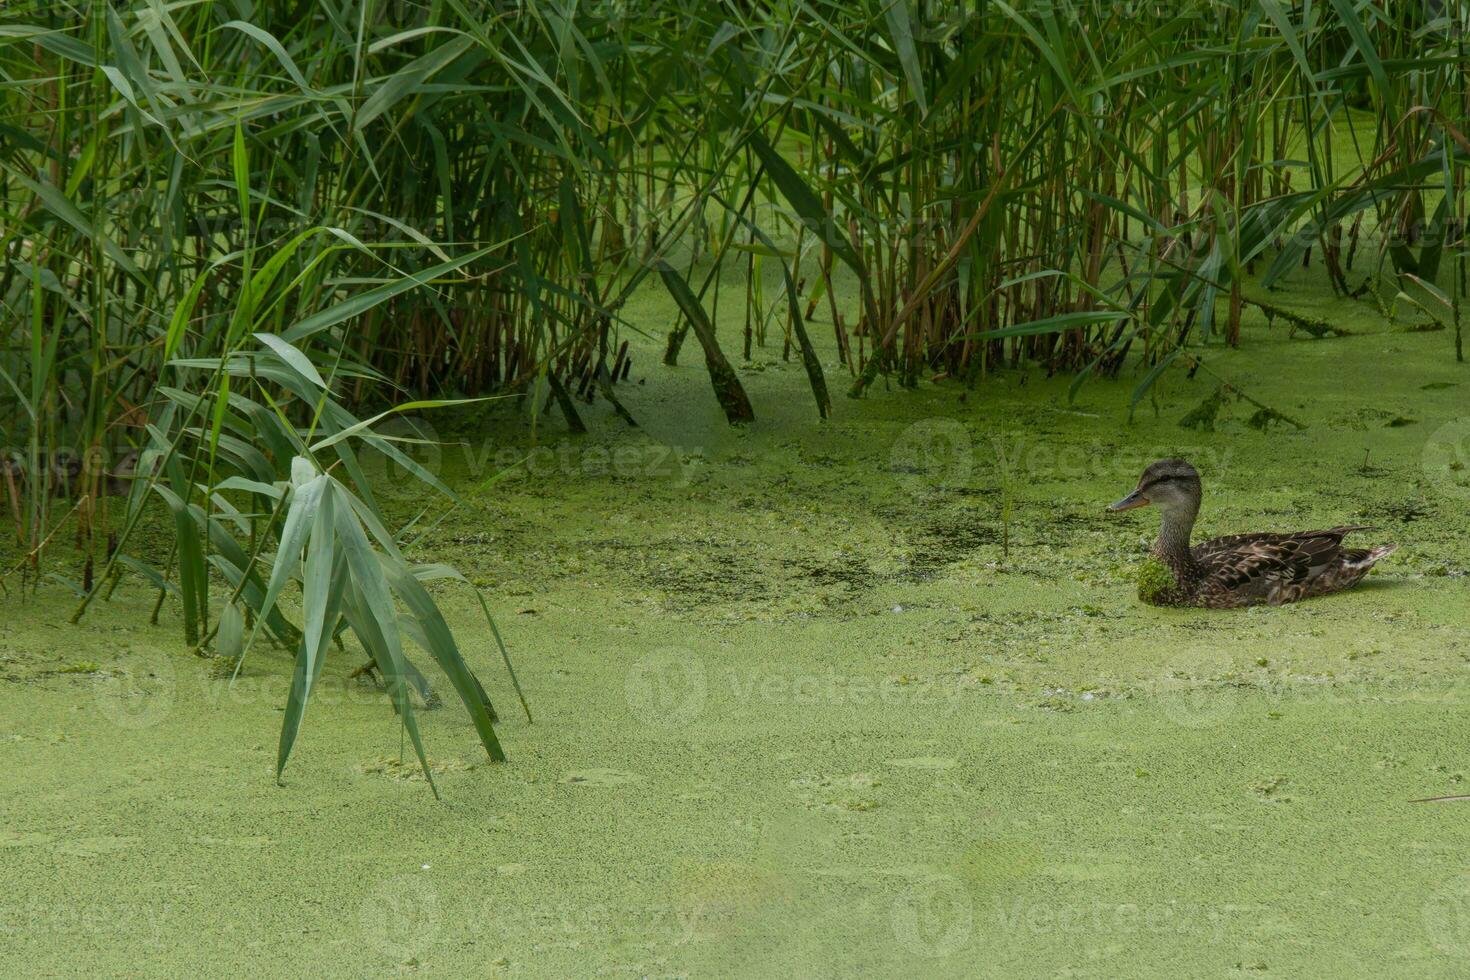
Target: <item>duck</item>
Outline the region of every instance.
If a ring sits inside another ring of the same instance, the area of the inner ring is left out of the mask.
[[[1151,505],[1161,510],[1161,529],[1151,552],[1166,572],[1150,583],[1147,576],[1141,582],[1140,597],[1154,605],[1232,608],[1263,604],[1278,605],[1344,590],[1358,584],[1377,562],[1397,549],[1396,543],[1367,548],[1345,548],[1342,541],[1349,533],[1371,529],[1366,525],[1344,525],[1322,530],[1281,533],[1249,533],[1216,538],[1191,546],[1190,539],[1202,498],[1200,473],[1186,460],[1175,458],[1156,461],[1146,468],[1133,491],[1107,508],[1114,513]]]

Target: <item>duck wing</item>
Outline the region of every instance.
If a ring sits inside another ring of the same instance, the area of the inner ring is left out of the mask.
[[[1202,565],[1212,586],[1242,595],[1259,591],[1263,598],[1267,591],[1308,582],[1324,570],[1347,557],[1342,546],[1342,539],[1350,532],[1367,529],[1367,525],[1346,525],[1323,530],[1288,533],[1267,533],[1227,536],[1205,542],[1193,549],[1195,560]]]

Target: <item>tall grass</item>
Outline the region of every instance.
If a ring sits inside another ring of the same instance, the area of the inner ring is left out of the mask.
[[[942,375],[981,385],[988,371],[1027,359],[1088,378],[1139,365],[1135,402],[1191,343],[1239,343],[1242,312],[1305,261],[1320,263],[1335,291],[1384,308],[1405,297],[1458,332],[1466,284],[1465,201],[1470,75],[1463,4],[1253,0],[977,2],[779,0],[754,4],[325,0],[264,4],[136,0],[130,3],[10,3],[0,19],[0,442],[10,447],[0,480],[29,585],[73,526],[83,560],[81,612],[126,569],[176,597],[184,640],[194,648],[245,647],[258,631],[297,649],[296,704],[305,705],[326,638],[351,630],[388,678],[406,726],[415,676],[397,636],[418,640],[445,669],[497,755],[483,695],[418,582],[448,572],[413,567],[379,509],[356,455],[363,447],[411,463],[373,424],[390,408],[511,394],[535,420],[552,408],[577,432],[585,402],[602,396],[635,422],[617,387],[628,363],[626,300],[639,288],[667,288],[681,314],[668,328],[665,361],[677,361],[692,330],[718,401],[732,422],[757,414],[731,362],[767,344],[803,361],[820,415],[833,409],[818,340],[826,337],[855,396],[886,374],[905,384]],[[129,543],[148,509],[162,507],[176,532],[168,562],[146,565]],[[292,624],[276,600],[293,578],[307,603]],[[733,262],[745,291],[719,290]],[[417,471],[453,507],[451,489]],[[738,340],[719,327],[743,318]]]

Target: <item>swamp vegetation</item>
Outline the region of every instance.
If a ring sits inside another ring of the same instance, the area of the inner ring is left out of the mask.
[[[905,386],[943,376],[983,388],[988,368],[1036,362],[1084,381],[1142,363],[1135,401],[1172,365],[1201,369],[1189,343],[1237,340],[1251,272],[1265,291],[1314,252],[1335,292],[1388,309],[1404,304],[1458,333],[1465,275],[1463,180],[1470,147],[1461,125],[1470,99],[1461,10],[1430,5],[1228,3],[1010,4],[520,5],[361,2],[340,4],[12,5],[1,28],[0,298],[5,314],[6,486],[23,591],[41,583],[43,555],[70,522],[84,556],[75,621],[125,572],[177,594],[185,643],[239,661],[260,634],[303,652],[279,757],[283,768],[323,650],[348,627],[387,676],[397,712],[414,733],[410,690],[426,688],[401,639],[422,640],[499,756],[489,706],[422,582],[454,572],[402,556],[422,526],[386,527],[358,453],[388,454],[452,508],[463,502],[375,427],[387,414],[480,398],[511,399],[531,418],[583,432],[581,401],[602,397],[637,425],[615,389],[628,375],[631,334],[669,326],[664,362],[674,364],[692,327],[726,418],[747,423],[756,413],[717,335],[723,274],[741,269],[742,359],[777,346],[803,363],[820,416],[831,414],[830,380],[812,335],[829,335],[852,395],[886,376]],[[634,325],[623,311],[654,272],[682,314],[668,325]],[[161,564],[140,561],[133,537],[152,504],[171,511],[175,542]],[[288,622],[275,602],[295,578],[311,622]],[[1263,298],[1256,305],[1307,329],[1333,329]]]
[[[1465,377],[1437,333],[1394,330],[1333,297],[1324,279],[1294,274],[1299,307],[1338,319],[1352,335],[1311,340],[1247,312],[1240,347],[1211,361],[1308,427],[1251,428],[1251,405],[1231,402],[1206,431],[1178,425],[1215,385],[1171,372],[1127,428],[1127,386],[1090,384],[1069,404],[1068,379],[1033,370],[997,374],[985,402],[951,385],[845,403],[827,425],[813,423],[804,369],[767,355],[738,370],[762,418],[735,430],[710,403],[703,365],[649,367],[636,431],[599,400],[580,441],[550,440],[532,468],[438,525],[421,546],[486,589],[536,718],[507,714],[498,729],[511,761],[489,764],[469,717],[450,707],[418,714],[441,802],[435,802],[372,684],[350,676],[356,657],[329,657],[285,784],[274,786],[275,731],[290,687],[291,652],[261,644],[232,683],[178,643],[176,624],[146,625],[155,594],[134,575],[72,627],[73,597],[46,586],[0,625],[8,753],[0,808],[0,867],[26,902],[4,905],[12,947],[38,970],[416,972],[431,975],[571,976],[598,968],[641,975],[845,977],[920,968],[927,976],[1369,974],[1386,962],[1413,976],[1455,976],[1465,956],[1469,828],[1458,805],[1407,801],[1467,791],[1467,492],[1450,469],[1426,469],[1447,426],[1464,428]],[[1202,531],[1371,521],[1402,550],[1355,592],[1294,605],[1241,611],[1155,609],[1137,601],[1135,573],[1154,526],[1102,512],[1150,458],[1185,452],[1211,475]],[[506,418],[440,434],[442,479],[469,495],[500,448],[525,446],[530,420]],[[472,595],[448,592],[441,607],[497,705],[514,697]],[[970,442],[922,466],[908,448],[959,421]],[[630,304],[639,322],[664,322],[674,304],[655,291]],[[390,521],[416,513],[416,493],[382,494]]]
[[[6,740],[0,862],[14,894],[3,928],[35,971],[426,972],[447,975],[890,975],[918,964],[931,976],[1452,973],[1470,956],[1470,832],[1456,807],[1407,801],[1466,793],[1470,431],[1462,334],[1470,125],[1470,14],[1461,3],[1319,0],[631,3],[346,0],[15,3],[0,8],[0,711]],[[1402,549],[1355,592],[1297,606],[1224,613],[1146,608],[1136,600],[1151,523],[1102,513],[1150,460],[1181,454],[1206,474],[1208,532],[1370,522]]]

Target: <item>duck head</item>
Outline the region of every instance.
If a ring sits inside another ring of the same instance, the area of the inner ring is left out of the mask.
[[[1146,468],[1132,493],[1108,506],[1109,511],[1123,511],[1153,504],[1159,507],[1167,517],[1184,518],[1191,521],[1198,511],[1201,495],[1200,477],[1194,467],[1185,460],[1176,458],[1157,461]]]

